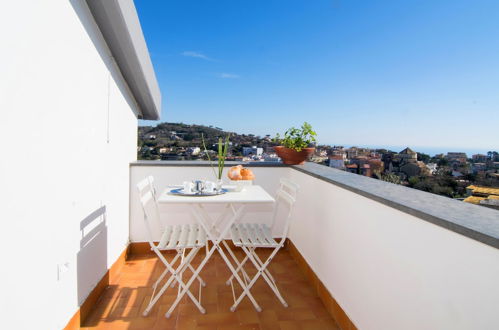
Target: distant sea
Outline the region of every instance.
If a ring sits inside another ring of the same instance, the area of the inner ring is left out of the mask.
[[[447,152],[465,152],[470,159],[473,154],[485,154],[489,151],[499,151],[499,147],[494,149],[474,148],[467,148],[445,147],[435,147],[413,146],[404,146],[372,145],[362,145],[340,144],[330,144],[333,145],[339,145],[343,146],[347,148],[354,146],[359,147],[363,147],[373,149],[385,149],[393,151],[398,152],[408,147],[414,151],[424,153],[433,156],[437,154],[447,154]]]

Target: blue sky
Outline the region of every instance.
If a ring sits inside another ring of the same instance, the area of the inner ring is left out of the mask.
[[[274,134],[307,121],[314,125],[321,143],[350,145],[431,147],[438,148],[499,149],[499,1],[434,0],[430,1],[305,0],[255,1],[243,0],[157,1],[135,0],[136,6],[163,96],[162,121],[212,125],[241,133]],[[139,124],[152,124],[144,121]]]

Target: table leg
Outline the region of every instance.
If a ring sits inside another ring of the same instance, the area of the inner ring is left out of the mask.
[[[218,230],[218,226],[225,218],[230,210],[234,216],[236,212],[235,206],[231,204],[227,204],[224,211],[222,213],[214,222],[212,218],[202,205],[199,206],[202,217],[207,220],[211,223],[210,230],[214,235],[216,234],[221,235],[220,231]],[[242,271],[245,281],[250,281],[250,278],[246,272],[242,267],[246,261],[246,258],[241,264],[239,261],[222,236],[222,243],[229,253],[237,267],[236,272]],[[242,214],[236,219],[237,220],[242,218]],[[227,285],[229,285],[231,281],[227,280]],[[234,278],[233,274],[230,279]],[[235,221],[230,224],[232,225]]]
[[[213,247],[217,249],[221,256],[224,261],[236,279],[243,289],[245,294],[250,300],[254,306],[256,310],[260,312],[262,310],[252,295],[249,291],[230,261],[227,257],[220,245],[220,242],[223,242],[226,247],[231,255],[235,260],[237,265],[239,265],[237,259],[233,253],[224,240],[224,237],[234,223],[241,215],[245,207],[244,203],[236,210],[232,204],[231,208],[234,213],[221,232],[219,230],[219,235],[216,239],[212,236],[215,234],[211,231],[207,232],[208,238],[212,240],[214,245]],[[197,208],[194,214],[197,220],[203,225],[204,219],[210,219],[209,215],[203,207],[197,204]],[[244,275],[249,278],[249,276],[243,271]],[[234,312],[235,308],[234,308],[229,309]],[[204,230],[207,230],[206,226]]]

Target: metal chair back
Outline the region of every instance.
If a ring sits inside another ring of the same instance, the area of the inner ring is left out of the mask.
[[[151,222],[154,221],[159,224],[159,212],[156,197],[154,190],[152,177],[147,177],[139,182],[137,185],[137,189],[139,194],[139,197],[143,212],[144,225],[145,225],[148,235],[148,240],[151,248],[155,248],[152,231],[152,226]]]
[[[279,188],[276,194],[276,201],[272,218],[271,227],[272,231],[273,231],[279,214],[279,210],[283,208],[285,212],[284,214],[285,216],[283,232],[281,237],[284,241],[287,237],[287,236],[291,219],[292,210],[296,200],[297,192],[298,194],[299,185],[286,178],[281,178]]]

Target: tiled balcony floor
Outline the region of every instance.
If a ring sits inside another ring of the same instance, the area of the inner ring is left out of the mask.
[[[224,285],[230,274],[227,267],[216,251],[200,275],[208,283],[202,292],[202,305],[206,308],[207,314],[201,315],[191,300],[185,297],[169,320],[164,315],[176,296],[177,287],[168,289],[149,315],[145,317],[141,316],[152,294],[152,285],[164,268],[154,255],[140,256],[132,256],[126,263],[112,285],[107,288],[86,320],[83,329],[216,329],[220,330],[231,329],[268,329],[277,330],[306,329],[339,329],[324,307],[314,290],[286,250],[281,250],[271,263],[270,270],[278,283],[279,288],[289,305],[288,309],[283,307],[263,279],[259,279],[251,291],[264,311],[257,313],[248,298],[244,298],[235,312],[230,312],[229,308],[233,303],[231,287]],[[190,290],[197,296],[198,285],[196,280]],[[196,256],[196,263],[200,262],[202,254]],[[238,250],[237,254],[241,261],[243,255]],[[239,286],[235,286],[237,294],[241,291]],[[264,251],[258,254],[263,258]],[[186,271],[185,276],[192,274]]]

